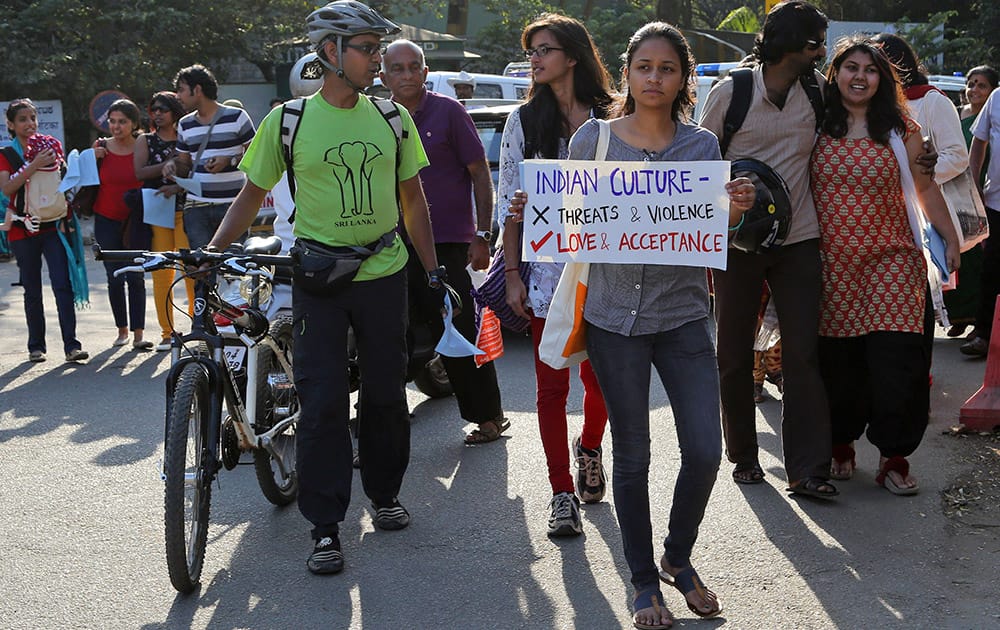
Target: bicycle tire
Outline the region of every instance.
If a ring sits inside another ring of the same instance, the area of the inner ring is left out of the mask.
[[[272,446],[280,453],[284,464],[289,473],[287,477],[283,477],[272,455],[265,448],[255,448],[253,452],[254,465],[258,483],[266,499],[276,506],[286,506],[297,500],[298,482],[295,467],[295,424],[272,438]],[[284,400],[278,402],[268,376],[273,375],[280,377],[287,376],[269,346],[263,345],[258,359],[257,380],[257,433],[270,429],[275,423],[275,407],[285,407],[290,415],[298,410],[299,404],[293,382]],[[292,365],[293,336],[291,315],[281,315],[272,322],[269,334],[288,361]]]
[[[183,368],[174,388],[169,406],[168,429],[164,452],[164,466],[165,484],[164,515],[166,556],[169,578],[175,589],[182,593],[191,593],[199,584],[207,541],[211,493],[211,484],[205,469],[207,449],[207,436],[211,414],[208,375],[200,365],[192,363]]]

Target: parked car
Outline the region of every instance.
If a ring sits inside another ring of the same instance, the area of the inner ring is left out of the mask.
[[[531,84],[531,79],[527,77],[516,77],[487,74],[469,73],[476,80],[476,84],[473,95],[474,99],[503,99],[509,101],[520,101],[526,96]],[[440,94],[455,97],[454,89],[446,82],[449,78],[459,76],[458,72],[434,71],[428,73],[426,81],[427,89]],[[370,94],[388,98],[390,93],[377,77],[373,86],[366,91]]]

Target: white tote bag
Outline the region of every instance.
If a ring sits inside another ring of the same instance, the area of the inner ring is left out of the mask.
[[[588,284],[590,262],[567,262],[564,267],[549,309],[538,350],[540,359],[554,369],[562,369],[578,365],[587,359],[586,344],[586,324],[583,314]],[[599,135],[594,159],[600,161],[606,158],[610,136],[610,125],[607,121],[599,120]]]
[[[948,207],[951,218],[960,240],[960,251],[964,254],[989,236],[989,232],[985,207],[974,181],[970,169],[966,169],[963,173],[940,185],[942,195]]]

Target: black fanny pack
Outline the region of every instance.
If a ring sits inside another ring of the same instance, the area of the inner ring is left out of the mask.
[[[395,240],[397,232],[393,229],[385,233],[377,240],[364,246],[335,247],[322,244],[312,240],[298,238],[289,253],[295,263],[293,270],[293,285],[297,286],[308,293],[319,296],[331,296],[348,287],[357,274],[363,261],[376,254]]]

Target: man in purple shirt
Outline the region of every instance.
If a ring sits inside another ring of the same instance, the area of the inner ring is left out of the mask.
[[[492,180],[485,152],[472,120],[462,105],[457,100],[426,90],[427,69],[422,49],[409,40],[395,40],[387,49],[383,57],[382,83],[392,91],[392,99],[407,108],[414,120],[430,164],[419,173],[429,206],[439,264],[446,267],[449,281],[467,305],[454,320],[455,329],[472,342],[477,337],[471,295],[471,281],[465,267],[470,263],[473,269],[482,270],[488,266],[493,197]],[[495,368],[492,361],[477,368],[472,357],[442,357],[463,418],[479,426],[465,438],[468,445],[495,441],[510,425],[503,415]],[[438,338],[443,331],[439,302],[435,304],[424,289],[424,284],[415,279],[410,282],[411,320],[418,317],[426,321]],[[423,273],[418,264],[409,267],[414,274]]]

